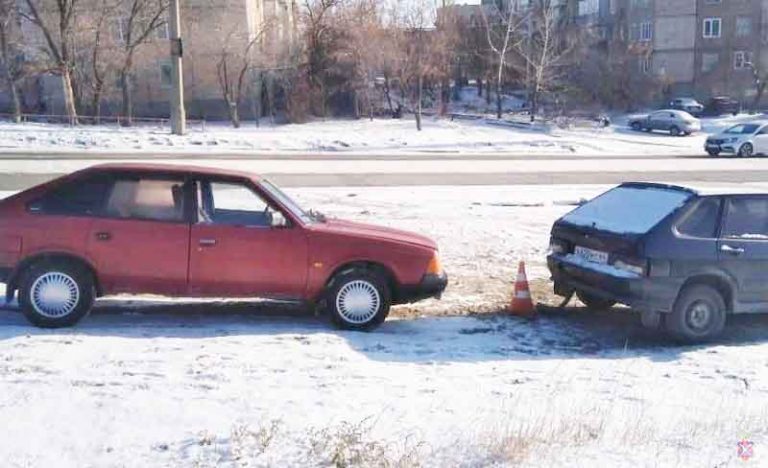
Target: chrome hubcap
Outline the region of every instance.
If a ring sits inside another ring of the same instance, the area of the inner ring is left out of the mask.
[[[49,318],[61,318],[71,313],[78,304],[80,292],[76,281],[68,275],[60,272],[48,272],[39,277],[33,284],[30,291],[30,300],[33,307],[39,314]]]
[[[692,328],[699,329],[705,329],[709,324],[712,313],[711,307],[707,304],[703,302],[697,302],[691,308],[688,319],[689,324]]]
[[[380,294],[374,285],[369,282],[362,280],[355,280],[344,285],[340,290],[336,299],[336,307],[340,315],[348,322],[355,324],[362,324],[371,320],[375,317],[379,310],[381,302]]]
[[[751,145],[747,144],[742,148],[742,155],[746,157],[752,156],[751,155],[753,150]]]

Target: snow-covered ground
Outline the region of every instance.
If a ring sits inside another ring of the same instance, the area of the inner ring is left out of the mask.
[[[736,444],[744,438],[756,444],[750,466],[768,465],[768,318],[747,316],[731,322],[724,337],[713,345],[680,347],[644,331],[633,314],[619,310],[602,314],[577,308],[564,312],[549,311],[533,322],[497,314],[462,316],[463,312],[499,310],[508,296],[517,260],[528,259],[532,278],[545,277],[542,261],[551,223],[579,200],[602,192],[602,186],[511,187],[306,188],[289,190],[303,205],[337,216],[416,230],[437,238],[452,282],[443,302],[426,301],[411,312],[400,310],[375,333],[340,332],[298,311],[273,304],[154,301],[138,308],[134,299],[114,298],[101,302],[95,312],[74,329],[48,331],[31,328],[15,310],[0,311],[0,458],[5,466],[325,466],[333,465],[364,466],[740,466]]]
[[[440,154],[444,153],[475,154],[505,153],[543,155],[575,154],[596,155],[701,154],[703,149],[705,134],[676,138],[666,135],[633,132],[626,128],[624,118],[618,119],[614,127],[604,129],[591,126],[570,129],[544,128],[529,129],[490,119],[472,121],[426,118],[423,132],[417,132],[412,119],[340,120],[318,121],[300,125],[266,125],[259,128],[250,123],[237,130],[221,123],[192,126],[186,136],[171,136],[168,127],[140,125],[130,128],[122,128],[115,125],[70,127],[62,125],[0,123],[0,152],[16,151],[154,153],[191,152],[195,153],[308,152],[343,152],[367,154]],[[705,130],[716,131],[736,120],[752,118],[747,116],[705,120]]]

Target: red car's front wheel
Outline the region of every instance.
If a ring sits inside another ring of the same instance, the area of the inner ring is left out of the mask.
[[[26,317],[34,325],[47,328],[54,328],[70,326],[76,323],[90,311],[94,301],[94,284],[92,276],[86,269],[60,261],[50,261],[33,264],[23,275],[19,290],[19,302]]]
[[[351,268],[338,274],[331,283],[326,299],[326,305],[335,324],[341,328],[355,330],[369,330],[381,324],[387,317],[391,303],[391,292],[386,280],[378,272],[362,268]]]

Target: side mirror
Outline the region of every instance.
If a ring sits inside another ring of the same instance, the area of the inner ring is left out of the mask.
[[[289,227],[289,223],[284,214],[278,211],[272,212],[271,227],[277,229],[281,229]]]

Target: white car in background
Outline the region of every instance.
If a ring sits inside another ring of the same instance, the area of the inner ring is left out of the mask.
[[[706,152],[711,156],[718,156],[721,154],[733,154],[743,157],[750,157],[757,154],[768,154],[768,121],[753,121],[735,125],[720,133],[707,138],[705,145]]]

